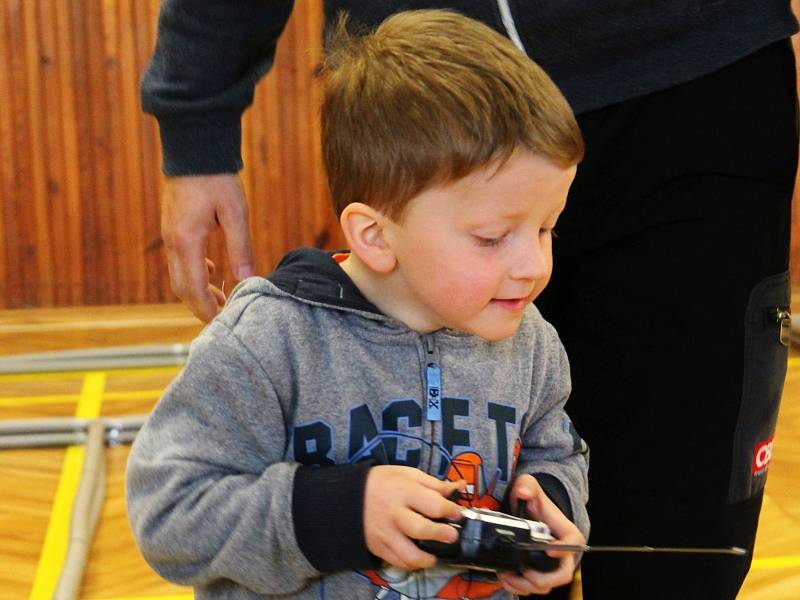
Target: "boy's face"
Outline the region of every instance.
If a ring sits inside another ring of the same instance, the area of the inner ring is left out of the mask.
[[[568,191],[576,172],[576,167],[565,168],[528,151],[519,150],[496,172],[494,167],[482,169],[447,185],[428,189],[412,199],[405,209],[401,221],[389,223],[383,232],[397,259],[397,274],[402,280],[402,319],[419,332],[448,328],[468,332],[488,340],[498,340],[513,335],[520,323],[525,309],[547,285],[552,271],[552,230],[565,205]]]

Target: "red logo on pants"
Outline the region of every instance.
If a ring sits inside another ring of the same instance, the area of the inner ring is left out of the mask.
[[[767,470],[772,457],[773,437],[768,439],[755,445],[752,469],[753,475],[761,474]]]

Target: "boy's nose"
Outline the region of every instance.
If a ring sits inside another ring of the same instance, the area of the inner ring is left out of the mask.
[[[552,268],[551,260],[549,260],[549,253],[547,249],[542,247],[542,243],[537,243],[526,245],[526,248],[522,249],[517,256],[510,276],[514,279],[539,280],[550,276]]]

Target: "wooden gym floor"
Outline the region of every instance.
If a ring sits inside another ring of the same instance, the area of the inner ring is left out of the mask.
[[[82,448],[63,449],[0,450],[0,600],[49,600],[63,559],[70,512],[80,472]],[[794,600],[800,597],[800,369],[800,350],[792,351],[753,565],[740,596],[741,600]],[[112,345],[175,343],[191,341],[201,327],[182,306],[160,305],[105,308],[11,311],[0,312],[0,353],[4,355]],[[24,375],[0,375],[0,420],[57,416],[112,416],[148,413],[178,368],[144,368],[140,369]],[[192,591],[164,582],[144,563],[134,544],[125,513],[124,472],[129,446],[117,446],[106,450],[108,475],[105,505],[92,547],[80,597],[86,600],[189,600]]]

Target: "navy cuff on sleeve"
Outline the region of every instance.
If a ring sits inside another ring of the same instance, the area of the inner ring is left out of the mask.
[[[569,496],[564,484],[557,478],[549,474],[540,474],[533,474],[545,493],[569,520],[573,522],[573,513]]]
[[[172,117],[162,116],[158,118],[163,156],[162,172],[168,176],[176,176],[233,173],[240,171],[243,165],[241,154],[241,114],[238,110],[210,116],[200,116]]]
[[[352,465],[337,465],[324,467],[302,466],[297,469],[294,481],[292,508],[295,533],[299,547],[310,563],[320,572],[373,568],[379,565],[378,559],[371,554],[366,545],[363,520],[365,485],[371,462],[360,462]]]

